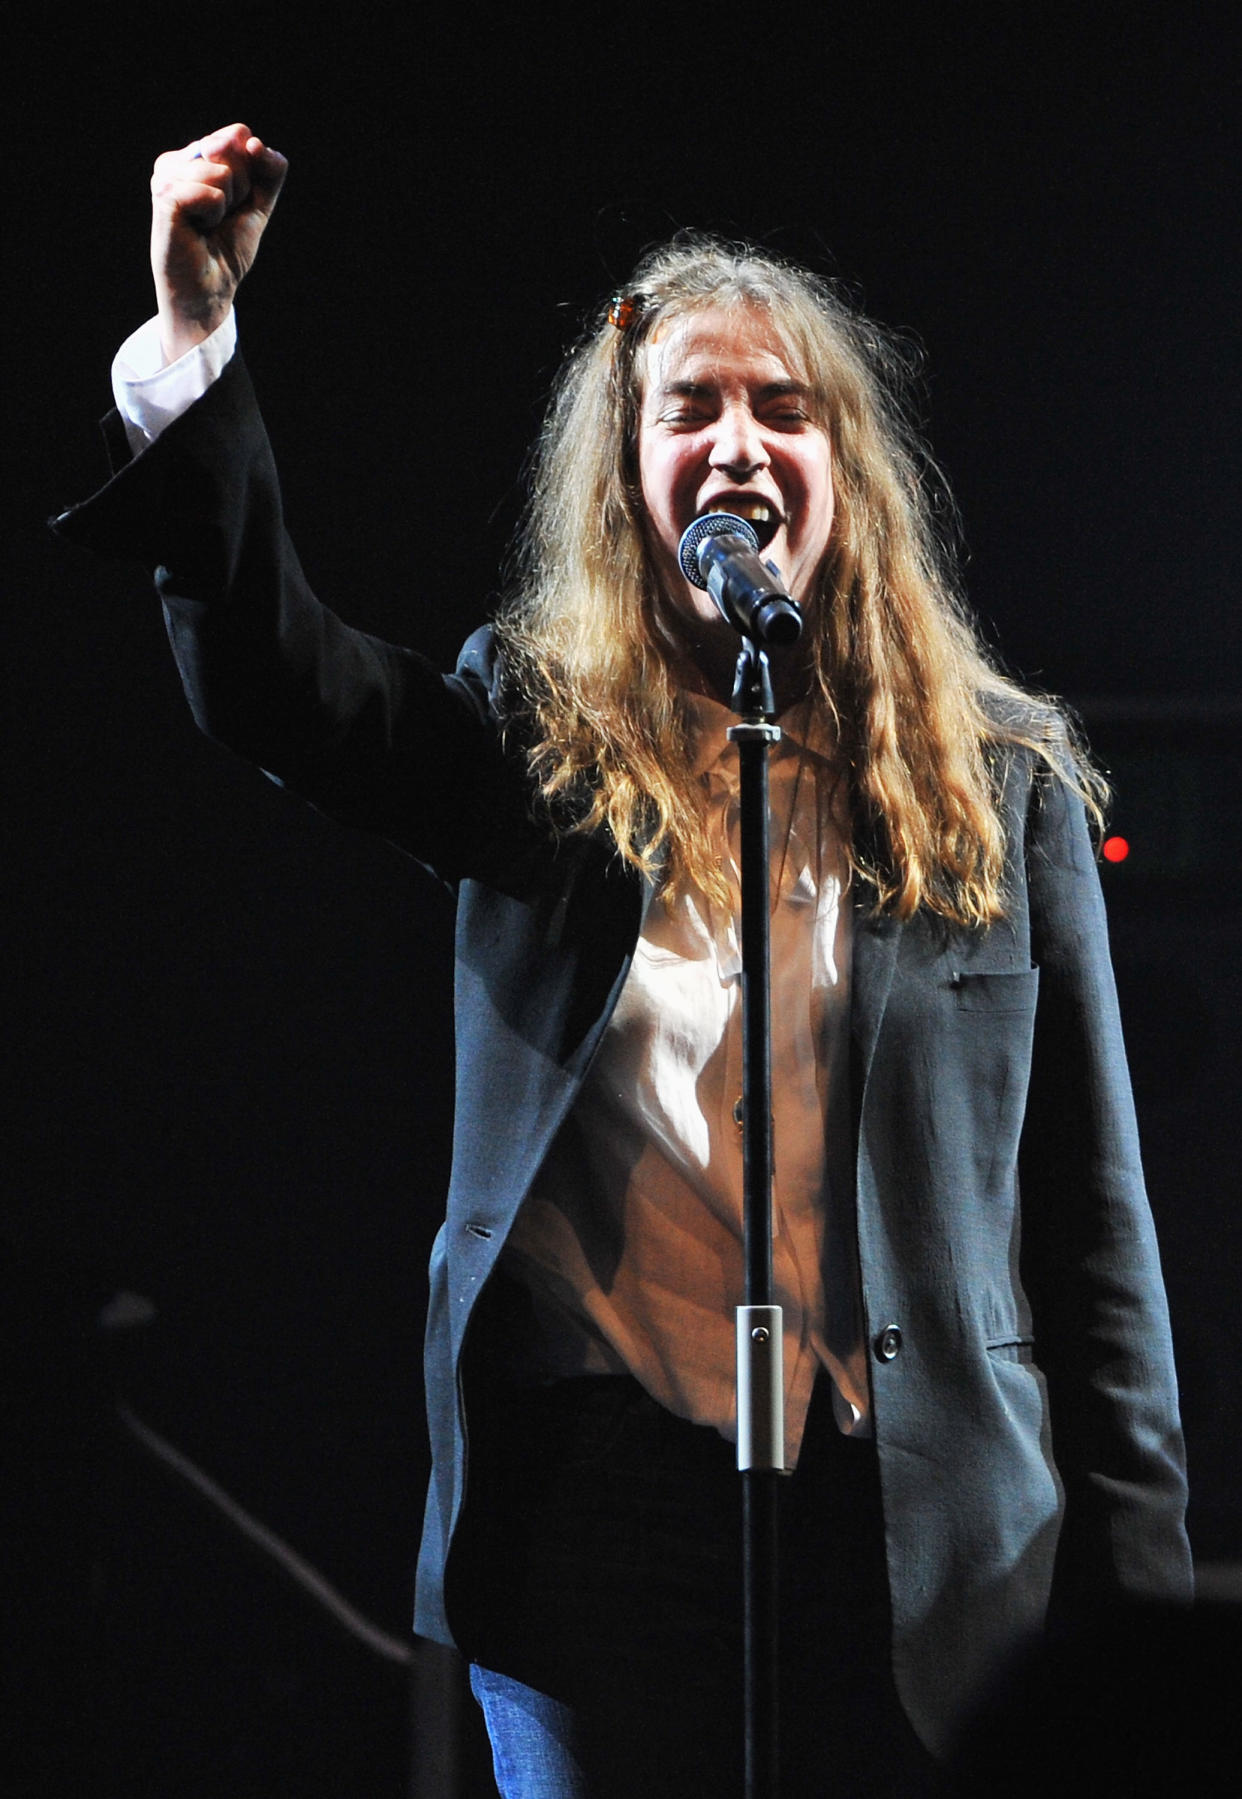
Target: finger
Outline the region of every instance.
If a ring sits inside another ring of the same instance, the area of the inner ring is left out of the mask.
[[[197,141],[179,150],[162,153],[153,164],[152,187],[165,186],[180,180],[197,181],[216,181],[232,179],[235,173],[236,164],[204,149]]]
[[[233,152],[239,157],[245,154],[247,142],[253,135],[249,127],[242,123],[235,123],[228,126],[216,129],[206,134],[187,148],[201,151],[204,157],[217,159],[226,153]]]
[[[219,189],[207,186],[196,187],[187,184],[156,203],[167,218],[172,229],[187,226],[200,234],[208,234],[220,227],[229,214],[225,198]]]
[[[153,203],[171,217],[191,220],[197,224],[216,225],[239,203],[238,184],[233,172],[227,164],[189,156],[184,151],[169,154],[158,160],[152,175],[151,188]],[[249,193],[249,183],[245,182],[241,200]]]
[[[246,149],[249,160],[248,172],[253,191],[252,203],[267,216],[271,214],[288,172],[288,161],[281,153],[264,144],[257,137],[251,136],[247,142]]]
[[[154,167],[158,169],[196,160],[218,160],[219,153],[233,146],[244,156],[247,141],[252,135],[246,125],[238,124],[214,130],[176,149],[165,152],[156,158]]]
[[[247,143],[254,137],[247,125],[239,123],[216,129],[173,151],[167,152],[157,158],[154,167],[165,180],[171,174],[193,179],[219,179],[219,164],[223,166],[232,180],[249,190]],[[245,196],[238,192],[230,197],[233,203]],[[192,163],[199,165],[193,169],[188,167]],[[205,165],[216,165],[209,170]]]

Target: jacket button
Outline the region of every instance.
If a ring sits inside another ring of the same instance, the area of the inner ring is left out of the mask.
[[[900,1352],[902,1345],[902,1332],[898,1326],[891,1324],[883,1329],[874,1340],[874,1348],[878,1359],[886,1362],[894,1360]]]

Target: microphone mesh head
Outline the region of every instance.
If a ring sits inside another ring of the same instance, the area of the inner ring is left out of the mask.
[[[695,586],[706,589],[708,583],[699,568],[698,553],[700,545],[709,538],[726,534],[741,536],[753,550],[758,551],[758,537],[748,522],[738,516],[725,512],[712,512],[700,516],[684,531],[679,544],[679,564],[686,578]]]

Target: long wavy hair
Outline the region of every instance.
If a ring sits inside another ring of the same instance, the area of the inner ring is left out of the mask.
[[[515,555],[515,580],[497,619],[513,728],[519,728],[547,814],[563,832],[609,829],[621,855],[664,883],[668,895],[693,887],[717,902],[727,898],[707,830],[705,793],[693,773],[693,734],[663,598],[645,540],[636,450],[647,345],[672,319],[702,308],[744,308],[761,314],[808,390],[832,447],[836,510],[823,577],[805,607],[804,637],[813,725],[847,784],[848,852],[853,870],[874,885],[880,908],[904,920],[921,907],[970,926],[1002,917],[1005,844],[998,800],[1009,751],[1021,744],[1075,789],[1098,818],[1104,783],[1073,745],[1056,707],[1027,695],[993,665],[969,620],[957,588],[953,516],[943,484],[909,420],[912,351],[850,306],[833,284],[754,248],[686,234],[643,258],[623,299],[602,310],[563,364],[536,448],[528,507]]]

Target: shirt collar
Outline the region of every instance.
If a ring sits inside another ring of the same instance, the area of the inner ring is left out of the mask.
[[[715,768],[728,755],[735,768],[734,746],[729,742],[727,734],[730,727],[739,722],[737,714],[717,700],[688,690],[682,695],[692,726],[692,765],[695,776],[702,776]],[[805,753],[827,767],[832,762],[826,732],[809,702],[803,701],[789,708],[776,719],[782,734],[774,753],[775,761],[790,755]]]

